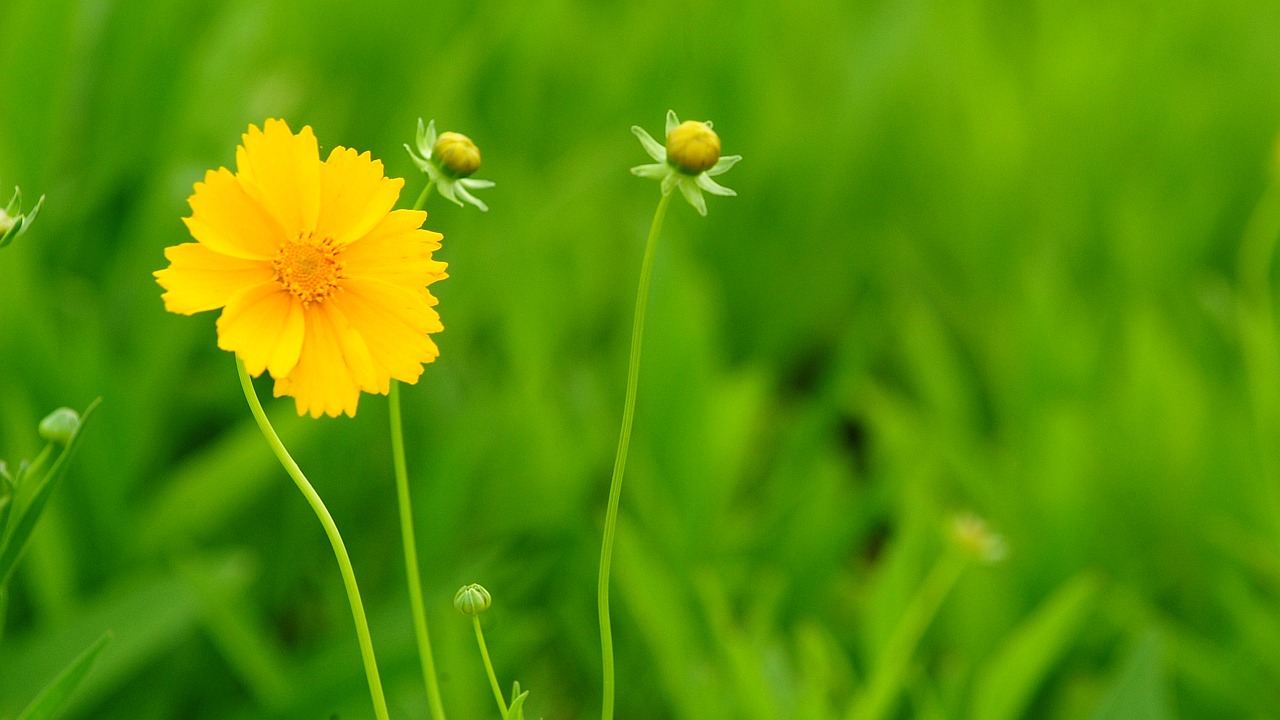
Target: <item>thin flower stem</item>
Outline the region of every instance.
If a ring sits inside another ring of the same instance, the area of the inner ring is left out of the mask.
[[[267,418],[242,361],[237,355],[236,361],[240,382],[251,411],[269,445],[286,471],[293,480],[317,516],[329,539],[340,568],[356,628],[359,644],[377,720],[389,720],[388,710],[376,663],[376,659],[364,609],[350,558],[334,521],[320,497],[286,449]]]
[[[1237,309],[1242,351],[1254,414],[1254,422],[1261,459],[1263,479],[1262,493],[1272,512],[1273,528],[1280,525],[1280,455],[1272,439],[1280,426],[1280,383],[1276,378],[1280,360],[1280,342],[1276,334],[1272,285],[1272,272],[1277,242],[1280,237],[1280,178],[1274,176],[1246,225],[1237,259],[1237,279],[1240,291]]]
[[[620,496],[633,419],[644,325],[651,276],[659,237],[671,194],[662,195],[654,215],[645,249],[636,301],[622,426],[611,481],[599,569],[598,588],[598,610],[601,635],[603,682],[602,720],[612,720],[614,713],[615,685],[614,660],[609,601],[609,585],[612,553],[620,501]]]
[[[408,587],[421,666],[433,718],[437,720],[446,720],[431,647],[420,579],[403,437],[400,403],[400,383],[393,379],[390,386],[389,399],[392,449]]]
[[[429,634],[421,583],[404,446],[399,382],[393,378],[390,382],[389,400],[390,428],[402,540],[406,569],[406,577],[410,599],[416,639],[422,672],[432,716],[436,720],[446,720]],[[435,184],[433,180],[428,180],[412,208],[421,211]]]
[[[493,688],[493,698],[498,704],[498,710],[505,719],[507,715],[507,701],[502,698],[502,686],[498,684],[498,675],[493,670],[493,663],[489,659],[489,646],[484,643],[484,631],[480,629],[480,617],[476,615],[471,615],[471,624],[476,628],[476,644],[480,646],[480,657],[484,659],[484,666],[485,672],[489,673],[489,687]]]
[[[435,184],[435,180],[430,180],[428,182],[421,192],[412,209],[415,210],[422,210]]]

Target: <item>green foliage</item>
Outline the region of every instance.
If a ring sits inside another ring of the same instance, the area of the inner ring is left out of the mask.
[[[56,717],[77,686],[88,672],[102,650],[111,638],[111,633],[106,633],[96,641],[79,656],[73,660],[63,672],[45,687],[26,709],[18,716],[18,720],[51,720]]]
[[[1280,9],[1262,0],[1048,3],[808,0],[788,5],[757,0],[627,4],[537,0],[526,4],[6,0],[0,35],[0,175],[46,202],[24,236],[0,253],[0,458],[39,457],[35,427],[45,409],[106,398],[11,576],[0,655],[0,717],[17,717],[32,695],[107,628],[116,636],[64,710],[67,720],[368,717],[368,696],[345,600],[324,536],[252,426],[228,355],[215,347],[214,315],[166,315],[153,279],[166,246],[187,241],[184,200],[206,169],[232,165],[239,133],[271,116],[313,126],[322,145],[368,149],[405,182],[406,206],[425,180],[403,149],[421,116],[474,138],[483,153],[488,214],[431,199],[427,226],[442,232],[451,278],[439,284],[442,356],[402,397],[426,601],[450,717],[492,717],[494,705],[466,622],[449,605],[458,586],[479,580],[498,598],[485,623],[498,677],[523,679],[528,717],[585,718],[598,714],[600,661],[593,595],[605,494],[621,414],[633,293],[658,187],[627,172],[647,160],[628,128],[654,125],[666,110],[714,122],[725,153],[744,155],[706,219],[673,202],[657,258],[613,573],[619,718],[841,718],[875,687],[879,718],[1270,717],[1280,702],[1280,483],[1278,366],[1264,222],[1249,223],[1272,181],[1280,103]],[[365,396],[355,420],[298,420],[286,401],[266,409],[342,527],[363,591],[394,717],[426,717],[396,529],[385,398]],[[1004,564],[967,569],[907,643],[894,637],[944,548],[943,524],[957,510],[973,510],[1008,540]],[[13,527],[24,505],[0,486],[0,511]],[[1239,256],[1249,226],[1263,239]]]
[[[10,511],[8,501],[0,512],[0,553],[0,587],[7,584],[17,562],[22,555],[48,501],[64,475],[76,447],[80,429],[98,405],[99,400],[94,400],[72,427],[62,420],[65,415],[62,409],[49,416],[60,418],[56,438],[48,437],[48,444],[30,464],[24,460],[12,482],[12,503],[14,510]],[[40,425],[41,435],[45,434],[46,423]]]

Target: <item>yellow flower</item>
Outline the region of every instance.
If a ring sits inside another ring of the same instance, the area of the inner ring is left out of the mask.
[[[166,248],[169,267],[155,273],[167,311],[186,314],[223,308],[217,323],[218,347],[238,354],[253,377],[267,370],[275,380],[274,396],[294,396],[298,414],[355,415],[360,391],[387,394],[392,378],[413,384],[439,352],[430,335],[443,329],[427,285],[446,277],[445,264],[431,259],[443,236],[421,228],[426,212],[394,209],[404,180],[384,177],[383,163],[353,150],[337,146],[322,163],[311,127],[294,135],[283,120],[267,120],[262,130],[251,124],[236,152],[236,173],[224,168],[207,172],[188,200],[193,215],[183,219],[196,242]]]

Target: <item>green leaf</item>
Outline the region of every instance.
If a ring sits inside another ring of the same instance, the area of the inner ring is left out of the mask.
[[[520,692],[520,687],[518,681],[513,684],[512,699],[504,720],[524,720],[523,709],[523,704],[529,693],[528,691]]]
[[[113,636],[109,630],[104,634],[62,671],[32,702],[21,714],[17,720],[45,720],[53,718],[66,702],[92,666],[102,649]]]
[[[66,470],[86,421],[100,402],[100,398],[94,400],[83,413],[80,426],[70,438],[47,472],[42,472],[44,465],[42,461],[53,446],[52,442],[23,475],[18,486],[12,521],[12,527],[8,529],[0,546],[0,585],[4,585],[8,580],[30,537],[45,505]]]
[[[1079,629],[1089,617],[1102,584],[1092,574],[1081,574],[1065,583],[1013,632],[993,656],[978,672],[970,717],[974,720],[1014,720],[1023,716],[1029,703],[1056,661],[1062,657],[1078,636]]]
[[[1143,636],[1133,654],[1094,715],[1092,720],[1173,720],[1164,688],[1160,640],[1158,633],[1151,629]]]

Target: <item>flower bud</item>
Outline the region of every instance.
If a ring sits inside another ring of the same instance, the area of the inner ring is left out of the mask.
[[[470,176],[480,167],[481,157],[479,149],[469,137],[456,132],[444,132],[439,135],[433,148],[433,155],[438,161],[443,169],[456,178],[464,178]]]
[[[686,174],[697,175],[713,167],[719,159],[721,150],[721,141],[708,123],[695,121],[685,121],[674,128],[668,133],[666,146],[669,162]]]
[[[47,441],[57,443],[64,446],[68,444],[80,426],[80,417],[77,412],[69,408],[63,407],[52,412],[41,421],[38,427],[39,435]]]
[[[455,596],[454,605],[462,614],[473,617],[482,613],[491,606],[491,595],[482,585],[472,583],[460,589]]]

